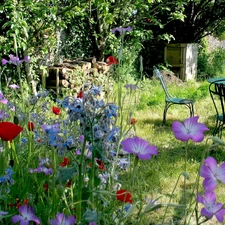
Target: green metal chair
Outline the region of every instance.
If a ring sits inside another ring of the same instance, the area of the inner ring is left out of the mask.
[[[161,73],[158,68],[154,66],[153,69],[153,71],[156,77],[159,79],[163,89],[165,93],[165,106],[163,114],[163,124],[167,123],[166,122],[166,115],[168,110],[170,106],[175,104],[180,105],[184,105],[188,107],[190,112],[190,117],[193,117],[194,115],[194,101],[189,99],[182,98],[171,96],[169,92],[168,91],[166,84]]]
[[[222,131],[225,127],[225,78],[219,78],[214,81],[215,82],[210,82],[209,89],[210,95],[212,99],[216,112],[216,123],[215,127],[213,131],[213,136],[218,136],[220,139],[222,136]]]

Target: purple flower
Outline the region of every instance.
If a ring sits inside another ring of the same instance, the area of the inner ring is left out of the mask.
[[[89,225],[96,225],[98,224],[94,222],[90,222]]]
[[[213,191],[216,187],[217,183],[217,180],[219,180],[225,183],[225,163],[221,164],[218,168],[217,163],[217,161],[212,157],[208,157],[204,160],[204,164],[201,167],[200,172],[200,176],[204,178],[205,178],[203,182],[203,186],[205,190],[205,191],[209,192]]]
[[[184,124],[178,121],[173,122],[172,126],[172,130],[175,136],[175,138],[184,142],[186,142],[190,139],[191,139],[195,142],[199,142],[203,141],[204,137],[203,133],[209,130],[204,123],[197,123],[199,116],[195,116],[184,120]]]
[[[19,57],[15,56],[11,54],[9,55],[10,59],[11,60],[2,59],[2,65],[8,64],[7,63],[16,65],[16,66],[21,64],[23,62],[28,62],[30,61],[30,57],[29,56],[25,56],[24,59],[20,60]]]
[[[12,84],[8,86],[13,89],[19,89],[21,87],[15,84]]]
[[[4,59],[2,59],[2,65],[4,65],[8,63],[8,60]]]
[[[56,124],[50,125],[45,124],[41,125],[41,126],[43,130],[43,131],[48,132],[50,132],[57,133],[59,130],[60,125],[57,123]]]
[[[225,209],[223,209],[223,204],[221,203],[216,203],[216,194],[213,192],[206,192],[203,196],[199,194],[198,195],[196,201],[203,204],[205,207],[201,209],[201,216],[205,216],[205,217],[210,219],[215,215],[218,221],[219,222],[223,222],[224,219]]]
[[[34,170],[34,172],[41,173],[42,172],[46,175],[51,175],[53,173],[53,169],[52,168],[48,168],[44,166],[40,166]]]
[[[71,215],[71,216],[66,217],[63,213],[60,213],[55,216],[57,217],[51,220],[50,221],[50,225],[73,225],[77,222],[76,221],[75,217]]]
[[[4,219],[4,216],[8,214],[8,212],[0,211],[0,223],[3,217]]]
[[[112,29],[112,33],[120,32],[118,33],[123,34],[127,31],[130,32],[133,31],[131,30],[133,29],[129,26],[125,28],[114,28]]]
[[[1,91],[0,92],[0,102],[4,104],[7,104],[8,102],[8,101],[5,97]]]
[[[24,205],[23,205],[19,207],[19,211],[21,215],[14,215],[11,219],[12,223],[15,223],[20,222],[20,225],[29,225],[30,221],[32,221],[36,223],[36,224],[40,224],[40,219],[36,216],[34,215],[34,211],[31,205],[29,208],[25,203]]]
[[[6,118],[9,118],[9,114],[7,114],[5,110],[0,110],[0,121]]]
[[[53,173],[53,169],[51,168],[50,167],[50,162],[49,158],[44,158],[46,159],[39,159],[40,162],[37,168],[35,169],[29,169],[29,172],[32,173],[39,173],[43,172],[46,175],[51,175]]]
[[[122,141],[121,144],[123,148],[123,150],[137,155],[139,159],[143,160],[147,160],[151,158],[152,155],[158,155],[158,151],[156,147],[157,146],[150,145],[147,141],[136,136],[132,138],[128,138]]]

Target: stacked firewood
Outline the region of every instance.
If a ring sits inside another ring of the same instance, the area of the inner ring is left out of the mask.
[[[71,90],[73,92],[79,92],[79,91],[84,83],[92,82],[93,78],[100,75],[104,76],[108,73],[109,69],[109,67],[106,62],[98,62],[95,58],[91,58],[84,61],[79,59],[75,60],[64,60],[63,63],[54,65],[48,67],[48,75],[46,79],[46,88],[49,89],[55,89],[58,94],[62,88],[67,88]]]

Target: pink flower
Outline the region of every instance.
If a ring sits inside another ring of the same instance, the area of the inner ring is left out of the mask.
[[[205,178],[203,182],[203,186],[205,190],[205,191],[209,192],[213,191],[216,187],[217,183],[217,180],[219,180],[225,183],[225,163],[221,164],[218,168],[217,162],[213,157],[209,157],[204,160],[204,164],[201,167],[200,172],[200,176],[204,178]]]
[[[203,133],[209,130],[204,123],[197,123],[199,116],[195,116],[187,119],[185,119],[184,124],[178,121],[173,122],[172,126],[172,130],[175,136],[175,138],[184,142],[186,142],[190,139],[191,139],[195,142],[199,142],[203,141],[204,137]]]
[[[114,28],[112,29],[112,33],[120,32],[118,33],[122,34],[125,33],[127,30],[127,32],[131,32],[132,30],[133,29],[129,26],[125,28],[118,27],[120,28]]]
[[[21,87],[15,84],[12,84],[8,86],[13,89],[19,89]]]
[[[50,219],[50,224],[53,225],[73,225],[77,222],[76,221],[75,217],[71,215],[71,216],[66,217],[64,214],[65,213],[60,213],[56,215],[56,218],[55,218],[51,220]]]
[[[218,221],[219,222],[223,222],[224,220],[225,209],[223,209],[223,204],[221,203],[216,203],[216,194],[213,192],[206,192],[203,196],[199,194],[198,195],[196,201],[203,204],[205,207],[201,209],[201,216],[203,216],[209,219],[210,219],[215,215]]]
[[[21,64],[23,62],[28,62],[30,61],[30,57],[29,56],[25,56],[24,59],[20,60],[19,57],[15,56],[11,54],[9,56],[10,60],[2,59],[2,65],[8,64],[7,63],[16,65],[16,66]]]
[[[158,151],[156,147],[157,146],[150,145],[147,141],[136,136],[133,138],[128,138],[122,141],[121,144],[123,148],[123,150],[137,155],[139,159],[143,160],[147,160],[151,158],[152,155],[158,155]]]
[[[29,225],[31,221],[32,221],[37,224],[40,224],[40,219],[36,216],[34,215],[34,211],[31,205],[29,208],[25,203],[24,205],[23,205],[19,207],[19,211],[21,215],[14,215],[11,219],[12,223],[15,223],[20,222],[20,225]]]

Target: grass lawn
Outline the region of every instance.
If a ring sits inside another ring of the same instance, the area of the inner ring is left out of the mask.
[[[157,146],[159,152],[158,156],[151,160],[147,161],[143,161],[139,164],[138,177],[138,184],[141,188],[142,195],[143,195],[152,200],[157,199],[157,203],[168,203],[171,196],[171,203],[182,204],[184,196],[184,179],[182,175],[172,196],[171,195],[180,174],[184,171],[185,157],[185,151],[186,143],[176,140],[171,129],[172,121],[180,121],[182,122],[189,117],[189,109],[184,106],[176,105],[171,106],[168,111],[166,125],[162,124],[164,101],[162,98],[161,103],[156,105],[149,105],[149,107],[143,110],[136,111],[135,116],[137,120],[136,127],[136,135],[147,140],[153,145]],[[194,106],[195,116],[199,116],[198,122],[204,123],[210,130],[206,132],[204,141],[200,143],[195,143],[189,140],[188,151],[187,171],[189,174],[190,178],[187,182],[187,196],[194,199],[194,196],[192,192],[199,167],[203,151],[212,145],[212,140],[206,140],[211,136],[215,123],[215,110],[211,99],[207,90],[207,83],[204,83],[205,96],[196,100]],[[184,209],[180,207],[169,207],[167,213],[165,224],[183,224]],[[147,215],[143,224],[162,224],[162,219],[165,212],[165,206]],[[214,148],[214,150],[206,154],[212,156],[220,163],[224,161],[225,157],[225,153],[223,148],[219,146]],[[217,196],[217,200],[224,202],[225,198],[223,193],[224,189],[223,184],[219,184],[216,190]],[[176,95],[182,95],[186,88],[180,89],[180,92],[174,88],[172,89]],[[164,93],[156,87],[151,87],[155,89],[159,96],[164,98]],[[216,219],[211,220],[204,224],[217,224]],[[202,179],[200,178],[199,192],[202,194]],[[194,216],[190,221],[190,224],[195,224]],[[150,91],[154,96],[154,90]],[[199,88],[196,88],[196,93]],[[193,94],[195,92],[192,88]]]

